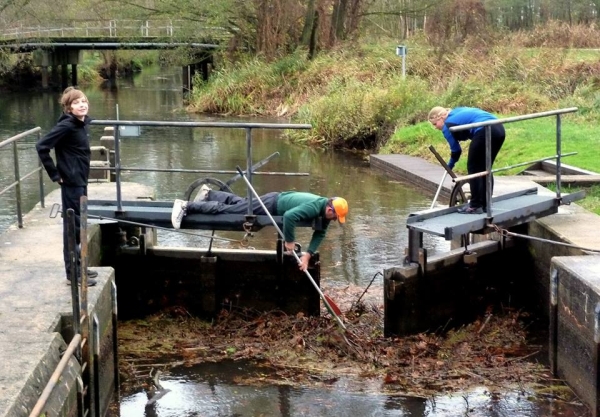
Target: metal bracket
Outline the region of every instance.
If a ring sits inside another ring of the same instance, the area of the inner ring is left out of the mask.
[[[54,203],[51,208],[51,210],[49,216],[51,218],[56,218],[60,212],[61,213],[62,213],[62,209],[61,204],[57,203]]]
[[[465,265],[470,266],[475,266],[477,263],[477,252],[465,251],[463,257],[463,261]]]

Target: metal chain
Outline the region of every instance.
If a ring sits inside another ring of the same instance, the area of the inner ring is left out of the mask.
[[[243,248],[249,249],[253,249],[255,248],[249,246],[249,238],[254,236],[252,229],[253,224],[250,222],[246,222],[243,224],[243,228],[245,232],[244,236],[242,240],[240,240],[240,246]]]
[[[491,226],[502,236],[505,237],[509,236],[514,237],[532,240],[540,242],[552,244],[577,249],[584,251],[591,252],[600,253],[600,249],[595,249],[587,248],[576,245],[540,238],[530,236],[522,234],[511,232],[506,229],[503,229],[493,223]]]

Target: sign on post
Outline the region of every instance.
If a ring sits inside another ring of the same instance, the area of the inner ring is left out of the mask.
[[[405,76],[405,71],[406,51],[406,46],[404,45],[398,45],[396,48],[396,55],[402,57],[402,73],[403,79]]]

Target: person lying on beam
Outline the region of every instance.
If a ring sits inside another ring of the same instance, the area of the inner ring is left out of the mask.
[[[314,230],[308,249],[301,257],[300,270],[306,270],[310,259],[317,250],[325,236],[330,222],[335,219],[341,224],[345,223],[348,210],[348,202],[342,197],[332,197],[328,198],[305,192],[287,191],[285,192],[271,192],[261,196],[261,200],[271,215],[283,217],[283,230],[285,250],[290,251],[295,250],[295,230],[298,222],[315,220],[320,217],[324,218],[322,230]],[[174,228],[179,229],[184,216],[191,214],[247,214],[249,205],[248,198],[242,198],[232,193],[214,190],[203,184],[195,201],[190,202],[178,199],[174,202],[171,219]],[[266,215],[258,200],[252,199],[252,213],[256,215]]]

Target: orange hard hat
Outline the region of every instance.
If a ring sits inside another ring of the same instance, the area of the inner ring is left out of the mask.
[[[347,201],[343,198],[339,197],[334,197],[332,200],[332,205],[337,216],[338,221],[341,223],[345,223],[345,218],[348,212],[348,205]]]

